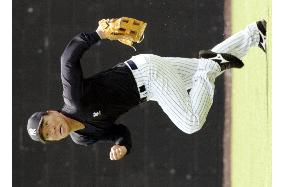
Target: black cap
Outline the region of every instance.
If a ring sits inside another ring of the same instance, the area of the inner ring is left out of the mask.
[[[28,133],[30,136],[34,141],[38,141],[44,143],[45,143],[45,141],[39,132],[40,127],[42,123],[42,116],[46,115],[46,112],[37,112],[35,113],[28,119],[27,128]]]

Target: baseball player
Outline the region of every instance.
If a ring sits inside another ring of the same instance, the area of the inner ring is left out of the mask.
[[[76,144],[85,145],[91,145],[99,141],[112,141],[113,145],[110,150],[109,156],[111,160],[118,160],[130,153],[132,145],[130,132],[127,127],[121,124],[116,124],[116,119],[122,114],[141,103],[149,101],[156,101],[177,127],[188,135],[201,129],[206,120],[208,113],[213,102],[214,86],[215,79],[227,69],[234,68],[240,68],[244,65],[241,60],[247,53],[250,47],[258,46],[266,53],[266,22],[262,20],[251,24],[241,31],[235,34],[208,51],[200,51],[199,58],[162,57],[151,54],[140,54],[105,71],[96,74],[89,78],[83,78],[80,60],[83,54],[94,44],[103,39],[109,39],[108,32],[100,25],[95,32],[79,34],[72,39],[66,47],[61,57],[61,75],[63,90],[64,105],[61,110],[49,110],[45,112],[36,112],[28,119],[27,130],[32,139],[43,143],[57,141],[70,136]]]

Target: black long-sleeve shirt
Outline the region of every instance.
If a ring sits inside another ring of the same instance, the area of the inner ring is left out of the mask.
[[[71,40],[65,49],[61,57],[61,76],[63,87],[63,91],[64,105],[61,112],[65,115],[79,121],[85,125],[84,129],[73,132],[70,135],[74,142],[81,145],[90,145],[101,140],[106,141],[110,140],[119,145],[124,145],[127,149],[127,153],[129,153],[132,145],[130,132],[127,127],[121,124],[115,124],[115,121],[119,116],[138,104],[140,99],[136,83],[130,69],[122,63],[105,71],[98,73],[89,78],[84,78],[83,75],[80,60],[85,51],[86,51],[94,44],[100,40],[100,39],[96,32],[91,33],[80,33]]]

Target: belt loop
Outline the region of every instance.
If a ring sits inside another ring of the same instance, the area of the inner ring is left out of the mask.
[[[146,91],[145,85],[143,85],[139,87],[140,94],[141,93],[143,92]]]
[[[136,65],[132,60],[128,60],[127,62],[132,70],[134,70],[138,69]]]

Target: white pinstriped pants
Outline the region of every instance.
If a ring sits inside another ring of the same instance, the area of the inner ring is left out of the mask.
[[[200,130],[205,122],[209,111],[213,102],[214,90],[215,86],[214,84],[216,77],[222,73],[218,64],[212,60],[204,59],[169,57],[162,57],[151,54],[141,54],[130,58],[138,66],[138,70],[131,70],[137,83],[138,88],[144,84],[146,88],[146,92],[140,94],[141,98],[147,95],[147,100],[157,101],[163,110],[177,127],[184,132],[190,134]],[[246,55],[250,47],[257,46],[259,39],[259,34],[255,23],[249,25],[243,30],[235,34],[213,48],[212,51],[222,53],[229,53],[241,58]],[[186,90],[191,89],[189,93]]]

